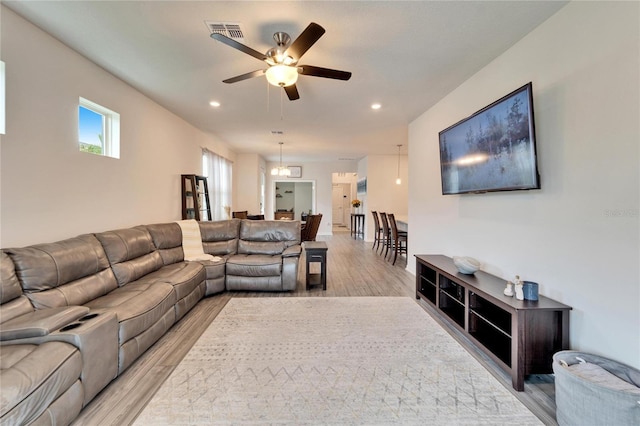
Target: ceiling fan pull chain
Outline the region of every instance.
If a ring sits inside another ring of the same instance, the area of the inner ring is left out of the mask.
[[[269,96],[270,92],[269,87],[270,85],[267,81],[267,113],[269,113],[270,109],[270,101]]]
[[[280,102],[281,110],[280,119],[282,122],[283,118],[283,96],[284,90],[280,90]]]

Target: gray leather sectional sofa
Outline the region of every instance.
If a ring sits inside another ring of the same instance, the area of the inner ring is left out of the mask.
[[[220,258],[215,260],[184,262],[181,227],[176,223],[155,224],[80,236],[62,241],[19,248],[3,249],[0,255],[0,424],[68,425],[99,392],[128,367],[201,299],[225,290],[286,291],[295,289],[300,255],[300,223],[296,221],[257,221],[232,219],[225,221],[199,223],[204,252]]]

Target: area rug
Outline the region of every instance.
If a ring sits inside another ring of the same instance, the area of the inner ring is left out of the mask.
[[[542,423],[445,331],[412,298],[400,297],[290,298],[232,298],[148,404],[136,421],[136,425],[278,424],[307,425],[333,424],[348,425],[428,424],[437,425],[538,425]]]

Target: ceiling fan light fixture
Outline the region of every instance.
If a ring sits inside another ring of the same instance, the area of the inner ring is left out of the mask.
[[[298,73],[297,68],[290,66],[280,64],[274,65],[268,68],[265,73],[267,79],[269,83],[275,86],[280,87],[286,87],[295,84],[298,78]]]

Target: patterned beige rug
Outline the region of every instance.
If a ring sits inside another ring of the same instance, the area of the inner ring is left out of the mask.
[[[322,424],[485,425],[540,425],[540,421],[470,355],[411,298],[394,297],[324,298],[288,298],[235,298],[231,300],[190,351],[137,419],[136,425],[272,424],[318,425]]]

